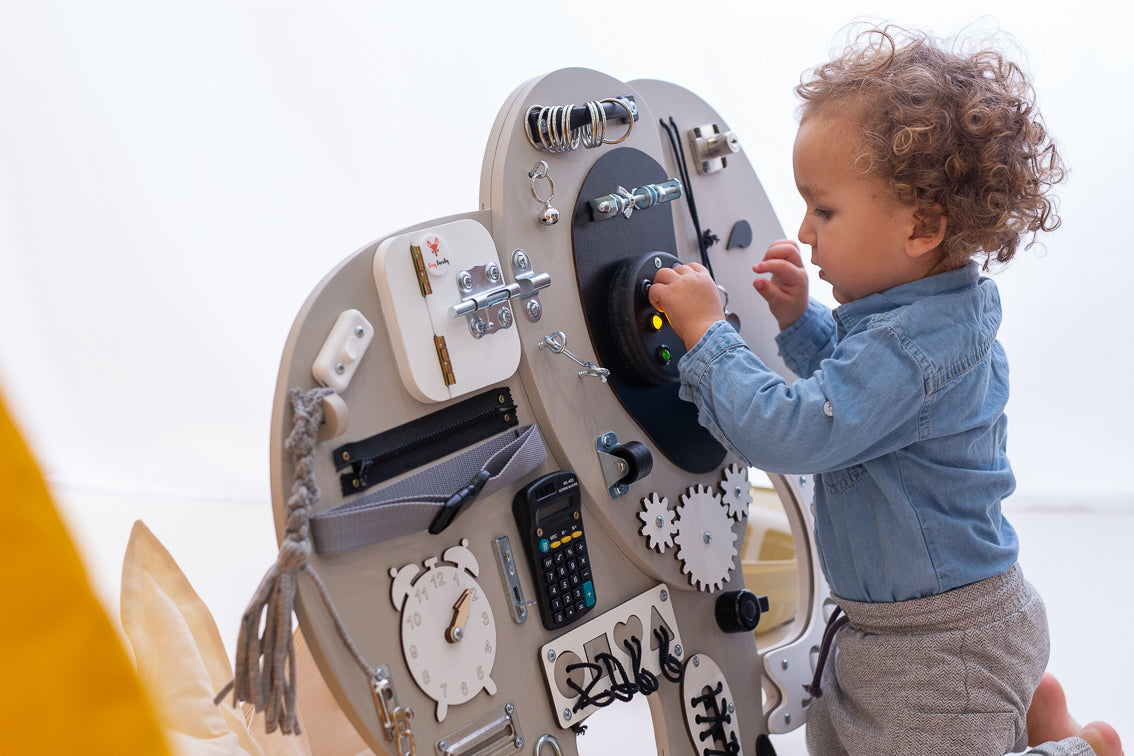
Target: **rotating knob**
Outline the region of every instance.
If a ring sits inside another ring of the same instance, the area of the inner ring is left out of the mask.
[[[752,632],[759,624],[761,613],[768,611],[769,605],[767,596],[758,597],[746,588],[736,591],[726,592],[719,596],[715,604],[715,618],[719,627],[724,633]]]

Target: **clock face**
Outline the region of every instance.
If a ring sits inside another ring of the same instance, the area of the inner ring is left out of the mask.
[[[490,676],[496,653],[496,629],[491,608],[474,576],[462,566],[440,562],[435,558],[425,561],[426,570],[418,574],[410,585],[401,584],[405,595],[401,611],[401,638],[404,657],[413,678],[422,691],[437,703],[437,721],[444,721],[448,706],[462,704],[474,697],[482,688],[494,695],[496,687]],[[395,580],[395,604],[400,582]]]

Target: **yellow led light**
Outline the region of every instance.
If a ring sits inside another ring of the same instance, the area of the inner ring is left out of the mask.
[[[663,326],[665,322],[663,318],[660,314],[655,313],[651,317],[650,322],[652,327],[654,331],[659,331]]]

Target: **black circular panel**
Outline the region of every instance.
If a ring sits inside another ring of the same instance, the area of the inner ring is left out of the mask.
[[[594,219],[589,201],[617,192],[619,187],[630,189],[671,179],[660,164],[645,152],[631,148],[616,148],[597,159],[581,186],[572,217],[572,234],[576,273],[587,327],[600,364],[611,371],[609,383],[618,400],[662,453],[677,466],[697,474],[718,469],[726,455],[725,449],[698,423],[696,407],[678,398],[677,363],[685,349],[674,333],[671,344],[666,338],[645,342],[636,317],[649,311],[643,292],[635,291],[634,277],[659,254],[673,265],[678,261],[672,207],[679,199],[632,212],[631,216]],[[626,300],[612,307],[613,292],[624,292]],[[626,284],[613,285],[623,267]],[[636,304],[640,295],[642,306]]]

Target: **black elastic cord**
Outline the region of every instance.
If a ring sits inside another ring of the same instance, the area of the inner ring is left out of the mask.
[[[668,680],[675,683],[679,683],[683,680],[684,668],[680,661],[669,651],[670,643],[673,638],[667,626],[663,625],[658,628],[654,628],[653,633],[659,642],[659,663],[663,676]]]
[[[849,622],[849,618],[844,615],[840,617],[842,610],[837,605],[829,619],[822,640],[814,676],[810,685],[804,685],[804,690],[814,698],[822,697],[821,681],[824,668],[835,634],[845,625]]]
[[[707,230],[702,231],[696,206],[686,160],[683,144],[680,138],[680,131],[671,115],[668,126],[664,121],[658,121],[666,133],[675,156],[679,177],[682,183],[686,201],[696,236],[701,262],[712,276],[713,271],[708,255],[708,248],[719,241],[719,237]]]

